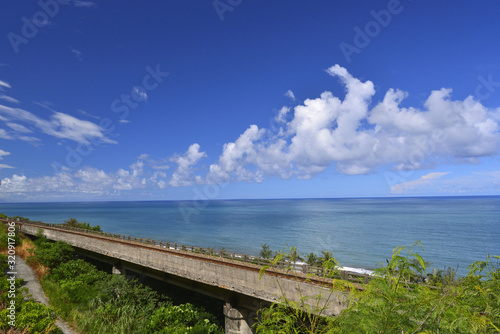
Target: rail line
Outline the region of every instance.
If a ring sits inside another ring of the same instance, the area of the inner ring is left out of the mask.
[[[301,265],[286,261],[281,261],[273,264],[271,260],[247,255],[241,255],[224,251],[214,252],[214,249],[207,249],[199,247],[189,246],[166,242],[115,234],[104,232],[100,232],[48,223],[28,221],[16,221],[17,225],[22,233],[24,224],[25,225],[58,231],[71,234],[83,236],[136,247],[155,251],[217,264],[256,272],[260,272],[262,268],[266,267],[264,274],[287,279],[300,281],[323,286],[331,286],[335,280],[341,280],[350,282],[351,286],[357,289],[363,289],[363,283],[367,283],[370,279],[370,275],[345,271],[333,270],[306,265]],[[0,219],[3,223],[14,220]]]

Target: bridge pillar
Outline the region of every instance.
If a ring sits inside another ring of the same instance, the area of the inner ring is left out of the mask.
[[[236,306],[228,302],[227,301],[223,308],[225,319],[225,333],[231,333],[238,334],[236,333],[246,334],[250,334],[254,333],[252,330],[251,325],[253,321],[249,317],[252,312],[240,307],[236,308]]]

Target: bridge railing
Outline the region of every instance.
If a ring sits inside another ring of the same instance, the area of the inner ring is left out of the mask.
[[[367,283],[370,279],[370,275],[354,272],[309,265],[300,261],[279,261],[275,262],[271,259],[263,258],[245,254],[239,254],[222,249],[217,251],[213,248],[206,248],[162,241],[147,238],[143,238],[100,231],[79,228],[68,226],[61,224],[54,224],[24,220],[18,220],[18,223],[26,223],[32,225],[37,225],[43,227],[49,227],[69,230],[77,232],[96,235],[149,245],[159,247],[164,249],[189,252],[195,254],[207,255],[225,259],[238,261],[259,266],[268,266],[273,268],[322,277],[345,280],[355,283]],[[0,221],[9,221],[5,219],[0,219]]]

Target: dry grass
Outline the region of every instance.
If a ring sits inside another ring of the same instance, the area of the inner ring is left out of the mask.
[[[37,265],[37,266],[33,268],[33,265],[32,267],[35,273],[39,280],[41,280],[41,278],[50,272],[50,270],[49,268],[42,265]]]
[[[32,241],[28,238],[23,238],[21,245],[16,246],[16,255],[19,255],[21,258],[26,259],[30,254],[28,250],[30,249],[34,249],[36,247],[35,246]]]
[[[35,246],[36,247],[31,239],[24,237],[23,240],[22,244],[16,247],[16,255],[18,255],[22,258],[26,260],[31,254],[29,251],[31,249],[35,249]],[[34,271],[39,280],[44,276],[49,273],[50,269],[38,263],[34,263],[30,261],[27,261],[28,265],[30,265]]]

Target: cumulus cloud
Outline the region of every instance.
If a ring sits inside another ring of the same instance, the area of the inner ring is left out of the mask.
[[[309,178],[333,165],[341,174],[364,174],[374,172],[380,167],[398,170],[412,170],[428,168],[444,162],[462,162],[498,154],[500,139],[498,119],[498,110],[490,110],[472,97],[461,100],[451,100],[452,89],[433,90],[422,107],[400,107],[401,103],[409,94],[396,89],[389,89],[382,101],[373,104],[375,89],[371,81],[362,81],[352,76],[345,68],[335,65],[325,71],[330,75],[339,79],[346,89],[346,96],[342,99],[327,91],[316,98],[307,100],[291,109],[287,107],[282,108],[276,117],[279,129],[262,129],[252,126],[243,133],[237,141],[226,143],[217,163],[211,166],[209,176],[223,176],[239,180],[261,181],[264,175],[278,175],[284,178],[295,176],[299,178]]]
[[[233,181],[262,182],[266,176],[275,176],[285,179],[294,177],[306,179],[333,167],[340,173],[348,175],[374,173],[380,169],[403,171],[429,169],[445,163],[466,163],[475,162],[484,157],[497,156],[500,146],[500,108],[489,109],[470,96],[462,100],[452,100],[452,89],[442,88],[431,92],[422,106],[404,107],[400,104],[409,94],[397,89],[389,89],[381,101],[373,101],[375,87],[372,82],[357,79],[341,66],[335,65],[326,70],[327,74],[339,80],[345,88],[345,96],[339,97],[326,90],[317,97],[307,99],[293,107],[283,107],[275,117],[274,127],[268,130],[251,124],[236,140],[225,143],[221,153],[209,166],[206,173],[200,163],[207,155],[198,144],[192,144],[185,153],[155,161],[147,155],[141,155],[137,162],[128,167],[110,173],[90,168],[72,172],[67,171],[50,177],[32,178],[17,175],[4,179],[5,187],[0,188],[4,195],[13,193],[22,189],[27,192],[43,189],[53,190],[60,186],[61,191],[103,194],[113,194],[136,189],[160,189],[201,184],[223,183]],[[11,124],[10,129],[23,132],[20,123],[28,130],[38,129],[47,134],[83,143],[95,137],[110,141],[96,124],[54,111],[50,119],[43,119],[27,111],[0,105],[0,120]],[[446,172],[434,172],[412,181],[397,181],[390,190],[394,193],[410,192],[440,183],[443,189],[455,190],[459,182],[452,183]],[[0,137],[7,138],[12,134],[0,129]],[[162,170],[173,169],[170,179]],[[494,184],[500,184],[497,177]],[[1,87],[11,87],[4,83]]]
[[[30,178],[24,175],[19,175],[15,174],[10,177],[2,178],[2,185],[0,188],[0,198],[5,198],[22,200],[33,199],[47,199],[53,197],[79,198],[83,196],[101,196],[105,197],[116,196],[132,190],[152,188],[161,189],[165,188],[167,174],[160,172],[155,172],[151,173],[145,170],[143,161],[139,160],[127,168],[121,168],[114,172],[106,172],[102,170],[90,167],[86,167],[73,171],[64,168],[59,172],[51,176],[46,176]],[[9,153],[0,150],[0,155]]]
[[[178,166],[174,172],[170,181],[170,185],[175,187],[191,185],[197,183],[203,183],[201,176],[193,176],[193,167],[203,158],[207,156],[205,152],[200,152],[200,145],[196,143],[190,146],[187,152],[186,151],[183,155],[172,158],[171,161],[175,162]]]

